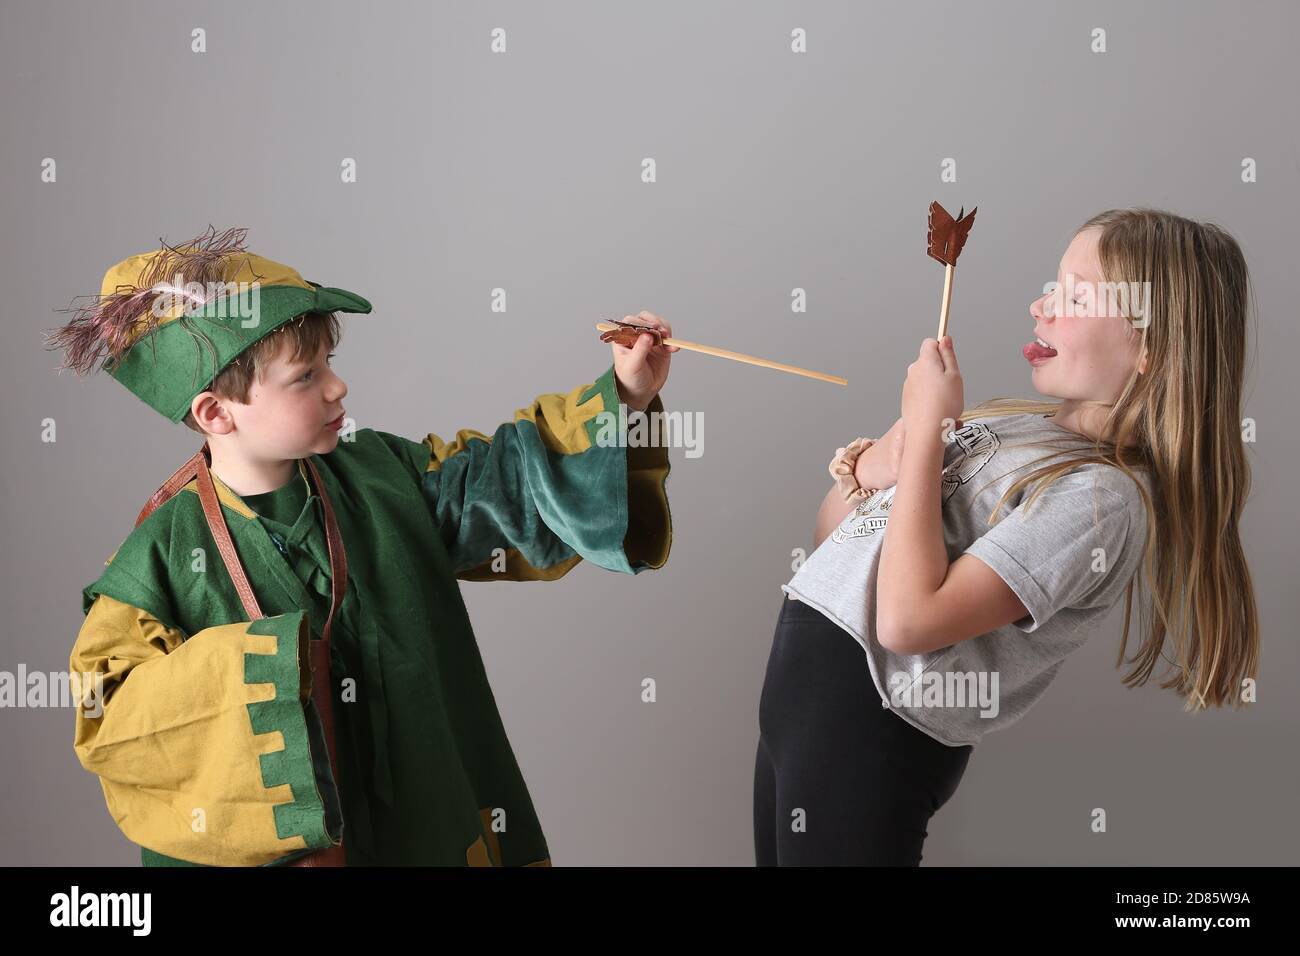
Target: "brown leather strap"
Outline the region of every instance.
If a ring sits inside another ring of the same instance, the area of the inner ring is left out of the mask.
[[[322,639],[309,642],[313,674],[311,695],[322,723],[331,766],[334,770],[337,784],[339,763],[334,725],[332,682],[330,678],[330,637],[333,621],[342,603],[347,583],[347,567],[345,551],[331,502],[313,462],[308,457],[305,462],[313,484],[322,504],[328,553],[331,570],[331,608],[322,631]],[[288,864],[292,866],[346,866],[346,857],[342,841],[338,844],[324,848]],[[324,675],[324,680],[318,679],[319,675]]]
[[[338,781],[337,770],[339,765],[337,757],[329,675],[330,669],[330,653],[328,641],[312,639],[309,643],[309,657],[313,673],[311,696],[321,720],[328,749],[331,767],[335,769],[335,780]],[[285,865],[304,867],[327,866],[346,866],[346,856],[342,839],[338,844],[323,848]],[[325,680],[319,679],[319,675],[325,675]]]
[[[331,607],[323,628],[321,640],[309,640],[309,662],[311,669],[311,697],[321,718],[331,767],[337,784],[339,763],[335,738],[330,670],[330,638],[333,621],[341,606],[347,585],[346,554],[334,511],[315,464],[308,457],[305,462],[313,485],[322,503],[331,574]],[[210,449],[206,441],[201,449],[170,476],[149,499],[136,520],[137,527],[158,507],[191,481],[197,479],[197,489],[208,526],[249,619],[256,620],[264,617],[229,533],[209,468]],[[346,858],[342,841],[286,864],[292,866],[346,866]]]
[[[199,496],[210,530],[216,542],[219,551],[250,621],[259,619],[265,616],[260,607],[232,541],[206,460],[200,455],[197,468],[197,477]]]
[[[203,448],[188,460],[168,478],[150,498],[136,519],[135,526],[138,527],[154,510],[180,490],[186,484],[197,475],[197,462],[203,458],[204,451],[207,447],[206,441]]]
[[[157,508],[192,480],[197,479],[198,495],[211,533],[249,619],[256,620],[264,617],[230,536],[210,472],[208,458],[210,450],[206,441],[201,449],[168,479],[150,498],[138,516],[136,526],[141,523]]]
[[[304,460],[322,505],[328,553],[331,570],[331,608],[322,632],[322,640],[326,642],[330,639],[332,622],[336,613],[341,606],[347,586],[347,564],[345,551],[332,503],[323,486],[317,468],[310,458]]]

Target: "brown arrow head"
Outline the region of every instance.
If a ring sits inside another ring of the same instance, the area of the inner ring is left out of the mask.
[[[936,200],[929,207],[927,242],[927,254],[938,261],[947,265],[955,265],[965,243],[973,223],[977,207],[969,214],[964,214],[964,205],[955,220]]]

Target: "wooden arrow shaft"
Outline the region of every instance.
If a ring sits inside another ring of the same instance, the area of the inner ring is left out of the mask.
[[[937,339],[941,340],[946,333],[947,328],[955,269],[953,264],[946,264],[944,284],[941,305],[941,312]]]
[[[662,344],[767,368],[778,370],[840,385],[847,385],[847,379],[753,356],[733,351],[675,338],[663,337]],[[603,322],[595,324],[598,331],[613,331],[618,327],[610,323]]]

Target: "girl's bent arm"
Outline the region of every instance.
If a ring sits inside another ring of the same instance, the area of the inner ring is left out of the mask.
[[[894,486],[897,481],[896,465],[893,458],[895,443],[903,424],[900,418],[884,435],[859,456],[855,469],[855,475],[863,487],[880,489]],[[845,500],[834,483],[823,500],[816,517],[813,550],[817,548],[832,531],[858,503],[859,499]]]
[[[949,566],[942,524],[942,472],[945,441],[938,430],[921,434],[908,434],[884,540],[876,589],[876,634],[880,644],[897,653],[922,654],[975,637],[1025,617],[1028,612],[1019,598],[996,572],[974,556],[964,555]]]
[[[845,501],[836,485],[832,485],[823,500],[816,517],[813,551],[817,549],[823,541],[855,506],[856,501]]]

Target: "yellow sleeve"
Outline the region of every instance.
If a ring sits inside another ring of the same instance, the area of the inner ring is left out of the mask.
[[[100,778],[109,812],[127,838],[138,845],[186,862],[227,866],[264,865],[337,843],[341,828],[338,797],[323,749],[323,736],[310,697],[308,616],[301,610],[262,619],[207,628],[188,636],[138,608],[100,593],[90,608],[69,659],[79,695],[74,748],[83,767]]]

